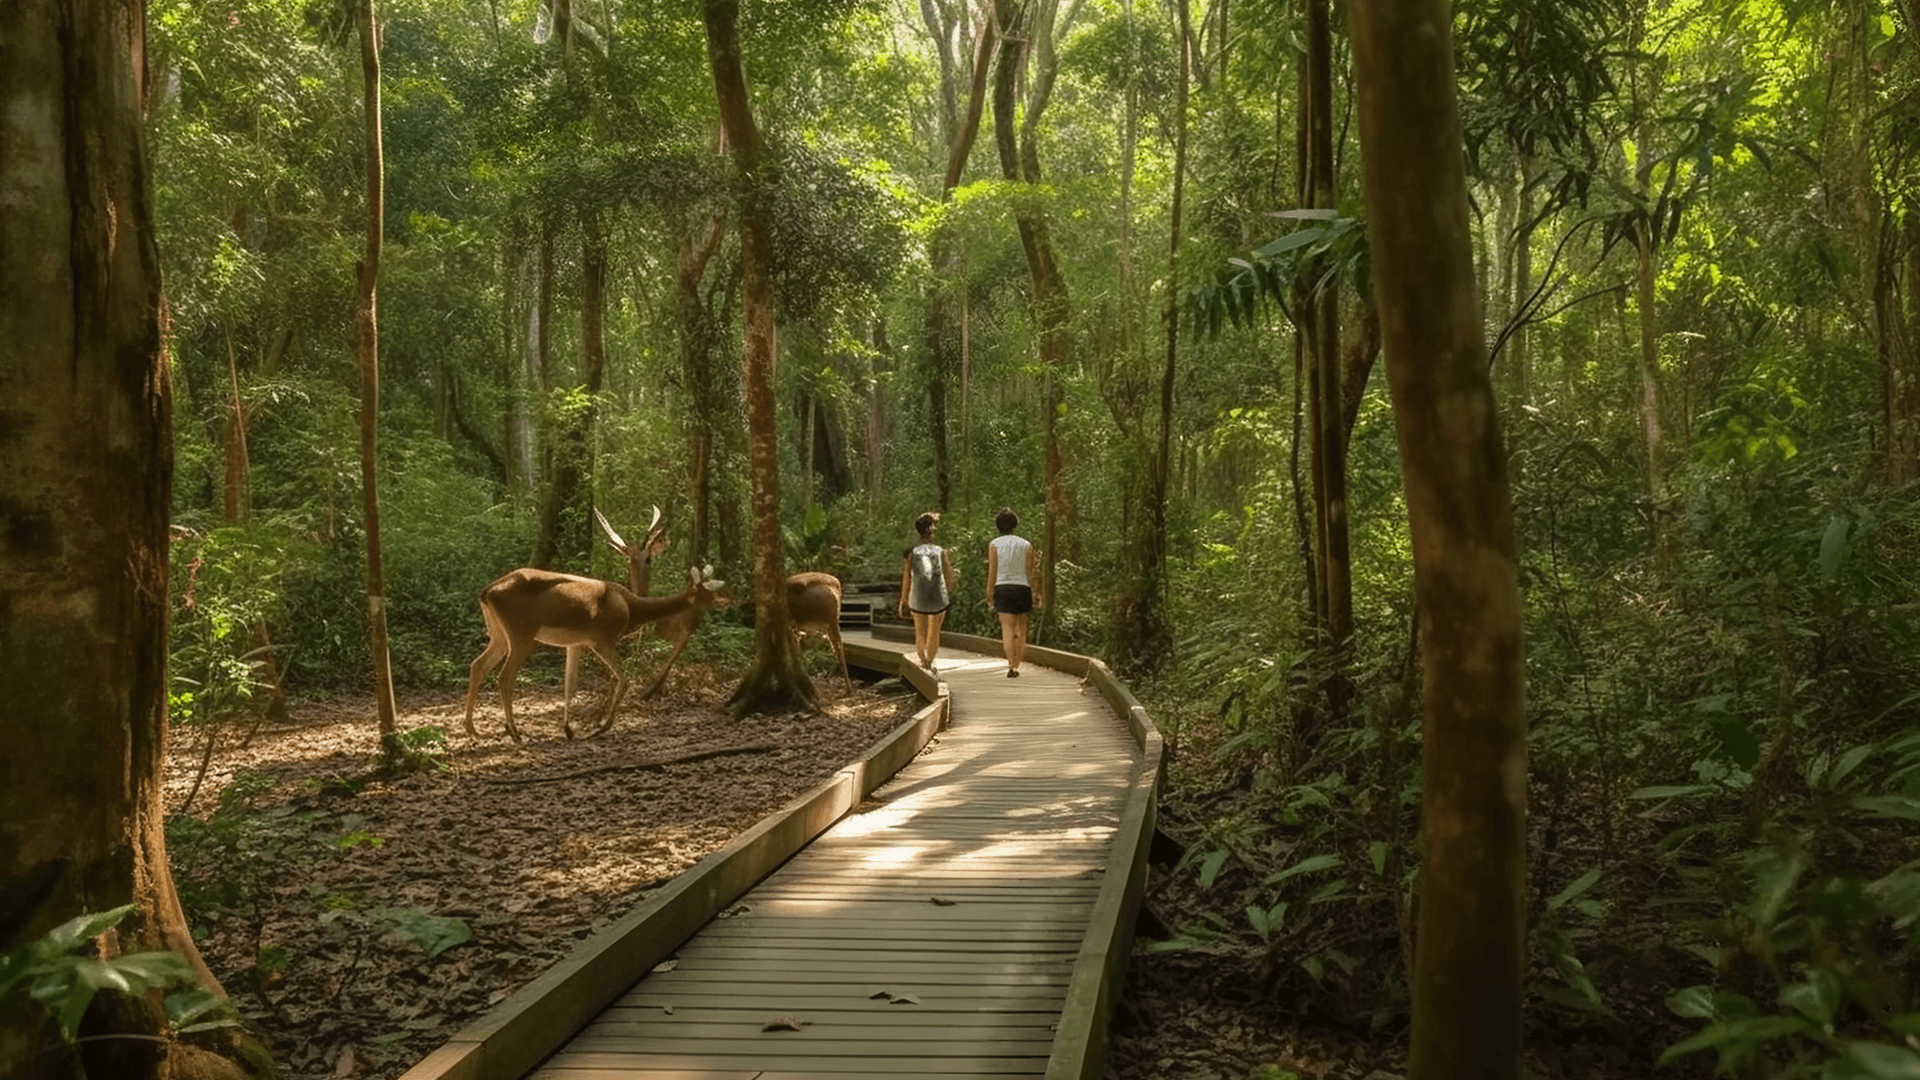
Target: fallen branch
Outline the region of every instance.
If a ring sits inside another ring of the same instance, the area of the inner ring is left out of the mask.
[[[517,785],[561,781],[610,772],[659,769],[671,765],[695,762],[728,755],[769,752],[779,748],[777,744],[763,743],[695,751],[671,757],[639,762],[605,765],[564,773],[529,777],[490,779],[486,782],[497,785]]]

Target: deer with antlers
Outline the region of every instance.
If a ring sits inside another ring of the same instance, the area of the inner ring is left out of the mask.
[[[611,671],[616,682],[600,721],[590,734],[597,735],[609,727],[627,684],[614,647],[619,640],[661,620],[710,608],[723,600],[720,581],[711,579],[711,569],[690,568],[688,589],[673,596],[654,598],[634,588],[598,579],[524,567],[506,574],[482,590],[479,601],[490,643],[471,665],[465,720],[467,735],[477,737],[472,717],[485,676],[501,663],[500,690],[508,733],[517,745],[521,740],[512,713],[513,691],[521,665],[540,643],[567,649],[563,727],[568,738],[576,738],[570,711],[579,649],[590,649]],[[630,581],[639,585],[641,568],[650,576],[650,563],[667,544],[657,507],[646,543],[629,550],[596,511],[602,527],[629,561]]]
[[[788,607],[796,636],[803,645],[808,633],[827,638],[839,664],[847,694],[851,692],[851,681],[839,632],[839,613],[842,591],[840,579],[826,573],[809,572],[792,575],[788,580]],[[667,544],[666,530],[661,524],[658,508],[645,543],[637,546],[626,542],[596,510],[596,518],[608,543],[628,560],[631,590],[645,596],[649,586],[652,561]],[[650,699],[662,689],[674,666],[704,618],[706,609],[697,607],[650,623],[648,628],[672,645],[672,650],[653,682],[640,695],[641,700]],[[718,607],[731,603],[731,598],[720,598]]]

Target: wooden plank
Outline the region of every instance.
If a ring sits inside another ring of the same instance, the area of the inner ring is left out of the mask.
[[[790,965],[759,960],[688,962],[671,972],[649,975],[663,990],[698,982],[717,982],[743,986],[813,985],[842,987],[870,983],[881,987],[908,981],[919,986],[953,985],[1036,986],[1065,984],[1073,973],[1071,960],[1030,964],[896,964],[852,958],[842,961],[816,961],[802,970]]]
[[[731,1071],[689,1070],[677,1068],[625,1067],[614,1069],[556,1068],[547,1067],[534,1074],[535,1080],[820,1080],[824,1073],[765,1070]],[[880,1071],[861,1074],[861,1080],[969,1080],[979,1074],[967,1074],[913,1070],[896,1072]],[[1008,1077],[1041,1075],[1035,1072],[997,1074]]]
[[[725,1005],[675,1005],[672,1013],[658,1007],[614,1005],[593,1022],[593,1029],[602,1024],[642,1024],[700,1030],[748,1025],[757,1030],[773,1018],[791,1014],[822,1028],[886,1028],[891,1032],[929,1028],[943,1032],[981,1028],[1042,1028],[1051,1039],[1059,1001],[1032,999],[1030,1009],[928,1009],[923,1005],[892,1005],[862,996],[859,1001],[872,1001],[872,1007],[806,1007],[794,1010],[790,1003],[752,1007],[729,1007]]]
[[[921,1076],[920,1057],[908,1056],[864,1056],[821,1057],[808,1062],[812,1072],[846,1076],[866,1076],[876,1073],[898,1073]],[[1044,1065],[1044,1058],[1022,1057],[954,1057],[941,1060],[940,1067],[943,1072],[964,1075],[1036,1075]],[[752,1056],[709,1053],[654,1055],[647,1064],[656,1069],[707,1070],[736,1070],[753,1067],[755,1060]],[[561,1075],[547,1070],[623,1068],[631,1055],[602,1052],[575,1053],[563,1050],[552,1058],[538,1076],[544,1077]],[[788,1072],[797,1071],[788,1063],[776,1058],[765,1063],[781,1065]]]
[[[751,1032],[722,1039],[681,1038],[659,1035],[602,1034],[591,1028],[571,1041],[565,1053],[643,1054],[653,1056],[718,1053],[745,1056],[768,1056],[790,1065],[806,1058],[880,1056],[927,1059],[995,1057],[1046,1057],[1051,1048],[1051,1037],[1026,1040],[975,1039],[970,1037],[920,1040],[905,1038],[860,1040],[822,1035],[807,1027],[800,1031]]]
[[[893,991],[922,997],[917,1004],[896,1004],[869,996],[878,989],[894,989],[881,982],[829,996],[818,992],[818,987],[803,987],[804,998],[789,992],[749,992],[745,989],[694,985],[679,991],[663,991],[644,982],[617,1001],[615,1008],[656,1009],[674,1008],[675,1017],[687,1009],[760,1009],[785,1010],[801,1007],[814,1011],[896,1012],[902,1015],[944,1015],[956,1013],[1021,1013],[1046,1010],[1056,1015],[1064,999],[1064,991],[1035,986],[1010,995],[1001,988],[960,987],[943,989],[937,994],[919,995],[904,986]]]
[[[935,939],[889,940],[868,942],[855,939],[709,939],[703,936],[682,946],[676,953],[681,960],[763,958],[799,961],[836,958],[854,955],[910,962],[916,959],[976,962],[1002,953],[1018,957],[1051,957],[1058,953],[1078,953],[1080,943],[1062,938],[1047,942],[1023,942],[1006,949],[995,950],[978,947],[984,943],[950,944]]]
[[[972,922],[1007,919],[1042,920],[1056,923],[1082,917],[1092,909],[1092,900],[1065,902],[1038,901],[1029,903],[1014,901],[992,905],[957,903],[949,908],[933,905],[922,896],[917,895],[910,900],[872,898],[851,900],[819,897],[755,897],[750,901],[753,911],[768,913],[829,913],[843,916],[901,921],[945,920],[955,922]]]
[[[866,996],[880,989],[923,996],[923,1001],[935,1001],[946,996],[978,997],[1018,990],[1049,994],[1062,990],[1070,979],[1072,968],[1065,966],[1053,973],[942,973],[921,969],[872,969],[831,972],[804,972],[680,971],[651,975],[640,984],[653,994],[700,993],[709,995],[732,992],[744,995],[807,995],[824,998],[840,995]]]
[[[796,942],[849,943],[911,943],[913,947],[964,950],[1003,945],[1015,949],[1065,944],[1077,948],[1082,933],[1077,923],[1065,922],[1011,931],[995,924],[903,923],[880,923],[852,920],[836,925],[811,926],[804,920],[774,922],[725,932],[705,932],[680,950],[706,943],[721,945],[761,944],[778,945]]]

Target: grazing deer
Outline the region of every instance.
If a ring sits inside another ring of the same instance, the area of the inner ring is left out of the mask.
[[[802,645],[808,632],[826,637],[840,664],[846,692],[851,694],[851,683],[838,625],[842,586],[839,580],[831,574],[808,572],[790,576],[787,583],[789,615],[797,638]],[[661,619],[653,624],[657,633],[673,644],[673,649],[655,680],[641,695],[642,700],[650,698],[662,688],[675,663],[704,616],[704,609],[693,609],[675,616]],[[730,603],[730,598],[722,598],[718,606]],[[625,548],[616,541],[616,547]]]
[[[723,582],[709,579],[710,570],[690,569],[690,586],[678,595],[657,598],[644,596],[615,582],[523,567],[502,577],[483,589],[479,601],[490,642],[471,666],[464,727],[469,736],[478,737],[472,718],[481,685],[488,673],[501,664],[500,689],[508,734],[517,744],[522,742],[512,715],[512,696],[520,667],[539,643],[566,648],[568,657],[563,726],[568,738],[575,738],[570,709],[578,649],[592,649],[614,676],[615,684],[602,718],[591,734],[597,735],[609,726],[627,685],[614,646],[621,639],[655,621],[690,610],[712,607],[719,599]]]
[[[638,547],[628,544],[596,510],[596,518],[608,543],[627,559],[629,567],[629,589],[640,595],[647,595],[650,590],[651,562],[668,543],[666,528],[660,524],[660,513],[656,507],[646,542]],[[706,607],[697,607],[651,622],[647,627],[672,645],[672,651],[654,681],[640,695],[641,700],[651,699],[662,688],[673,666],[704,618]],[[732,602],[731,597],[721,596],[713,606],[726,606]]]
[[[790,576],[787,583],[789,616],[798,641],[803,644],[808,633],[826,637],[840,665],[846,694],[851,694],[851,682],[839,629],[842,584],[839,579],[830,574],[819,572],[805,572]]]

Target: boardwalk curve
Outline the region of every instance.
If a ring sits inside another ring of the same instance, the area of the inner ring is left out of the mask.
[[[725,858],[740,842],[693,869],[601,937],[627,941],[586,967],[578,953],[408,1073],[402,1080],[665,1080],[785,1080],[1045,1076],[1058,1080],[1098,1076],[1107,1020],[1121,980],[1142,884],[1161,762],[1160,739],[1137,702],[1102,666],[1077,655],[1030,648],[1023,679],[1007,679],[996,641],[945,634],[937,681],[900,656],[911,644],[849,632],[848,657],[859,666],[900,671],[932,700],[925,709],[835,787],[808,821],[780,827],[793,858],[763,842],[759,858]],[[946,733],[915,759],[912,752],[945,720]],[[678,917],[661,918],[675,892],[684,896]]]

